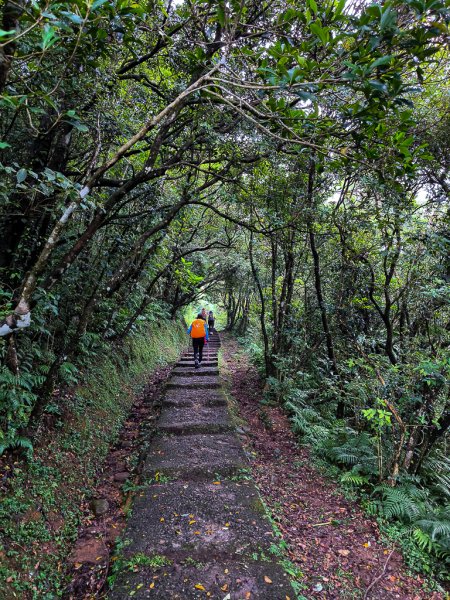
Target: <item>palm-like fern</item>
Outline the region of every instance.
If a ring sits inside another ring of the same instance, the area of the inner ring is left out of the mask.
[[[335,464],[345,467],[351,467],[354,474],[359,473],[363,475],[372,475],[376,473],[377,463],[377,459],[374,441],[370,434],[366,432],[359,433],[349,428],[345,428],[338,431],[336,435],[328,437],[321,446],[319,450],[320,454]]]
[[[284,404],[286,409],[290,414],[290,419],[292,424],[292,428],[295,433],[305,438],[305,441],[315,446],[329,436],[329,429],[323,419],[314,409],[300,405],[295,404],[294,402],[289,401]]]
[[[380,493],[381,498],[378,502],[379,512],[385,517],[389,519],[396,518],[408,522],[412,522],[418,518],[424,508],[420,499],[411,492],[412,487],[392,487],[384,485],[375,488],[374,493]]]
[[[420,548],[424,551],[435,554],[440,557],[450,559],[450,507],[437,507],[431,500],[429,491],[422,488],[412,483],[407,483],[398,487],[380,486],[374,489],[374,493],[380,494],[381,498],[374,501],[371,505],[380,514],[389,519],[395,518],[409,524],[412,537]]]
[[[341,477],[340,481],[344,484],[359,487],[363,486],[369,483],[369,477],[366,475],[361,475],[357,470],[353,469],[350,471],[346,471]]]
[[[424,463],[421,470],[422,475],[432,484],[438,494],[450,498],[450,457],[445,455],[442,451],[436,450],[433,454],[428,457]]]

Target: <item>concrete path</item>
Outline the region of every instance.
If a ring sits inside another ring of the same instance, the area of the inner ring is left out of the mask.
[[[188,600],[195,599],[232,600],[293,600],[295,595],[286,575],[273,558],[274,538],[271,525],[267,519],[256,486],[242,474],[248,463],[230,420],[219,374],[217,356],[220,340],[217,334],[212,337],[206,358],[199,370],[195,370],[191,351],[181,358],[167,384],[156,438],[149,449],[144,468],[144,478],[148,483],[137,495],[125,534],[113,589],[108,596],[109,600],[140,599]]]

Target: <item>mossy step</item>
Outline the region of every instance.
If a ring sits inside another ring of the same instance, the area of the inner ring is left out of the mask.
[[[157,423],[158,430],[164,433],[172,433],[177,435],[201,433],[224,433],[233,429],[230,421],[228,412],[226,408],[222,406],[210,407],[198,404],[187,407],[173,407],[164,409]]]
[[[231,600],[283,600],[296,597],[287,575],[280,566],[272,562],[254,562],[243,560],[224,559],[219,562],[199,562],[189,557],[185,561],[171,563],[160,554],[147,559],[155,563],[168,561],[166,566],[138,567],[138,571],[125,570],[120,573],[108,600],[127,600],[131,597],[135,600],[206,600],[223,600],[227,598]]]
[[[203,353],[203,356],[204,360],[208,361],[212,360],[217,361],[218,358],[217,353],[207,353]],[[191,351],[190,353],[185,354],[179,359],[182,361],[193,361],[194,359],[194,355]]]
[[[175,364],[176,368],[181,368],[185,369],[187,368],[191,368],[195,366],[195,364],[193,360],[189,361],[181,361]],[[215,367],[219,366],[217,361],[211,361],[203,360],[202,362],[202,366],[203,368],[208,367]]]
[[[223,406],[227,404],[226,396],[219,389],[215,390],[203,389],[187,389],[175,388],[167,390],[163,397],[163,405],[170,406],[177,406],[181,407],[186,406]]]
[[[234,557],[251,557],[253,553],[267,553],[275,540],[271,525],[264,511],[258,491],[253,483],[248,481],[221,481],[211,477],[209,481],[197,482],[171,482],[151,485],[136,499],[124,538],[130,540],[123,552],[128,557],[140,553],[150,556],[156,553],[161,554],[172,560],[183,560],[189,556],[198,561],[208,561]]]
[[[203,361],[199,368],[195,368],[195,363],[189,370],[185,368],[175,369],[172,372],[172,376],[190,377],[195,376],[203,376],[201,377],[210,376],[218,376],[219,372],[218,368],[210,367],[205,366]]]
[[[217,357],[218,351],[218,350],[214,348],[210,348],[208,352],[208,349],[206,348],[203,349],[203,354],[204,356],[208,354],[215,354]],[[188,350],[187,351],[185,354],[193,355],[193,350],[192,348]]]
[[[204,377],[200,376],[196,377],[190,377],[186,375],[182,377],[175,377],[171,378],[167,384],[167,389],[179,388],[192,389],[217,389],[221,387],[221,384],[218,377],[214,376]]]
[[[202,434],[178,436],[162,436],[156,438],[149,451],[144,466],[144,472],[147,477],[152,478],[158,473],[165,475],[173,479],[210,479],[218,474],[223,477],[235,475],[243,468],[249,466],[236,435],[230,433],[218,434]]]

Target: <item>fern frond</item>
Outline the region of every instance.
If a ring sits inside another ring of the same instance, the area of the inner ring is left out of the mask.
[[[422,551],[426,551],[429,553],[433,550],[433,543],[430,537],[427,533],[423,531],[419,528],[414,528],[412,532],[412,536],[414,540],[419,547]]]
[[[362,486],[368,483],[368,477],[357,473],[353,471],[348,471],[344,473],[341,477],[340,481],[345,484],[355,486]]]
[[[410,522],[414,520],[420,515],[421,507],[417,500],[411,497],[406,490],[400,487],[379,486],[373,491],[381,493],[382,499],[380,506],[381,513],[387,518],[397,518]]]

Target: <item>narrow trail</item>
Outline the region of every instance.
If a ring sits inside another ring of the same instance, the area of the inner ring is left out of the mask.
[[[206,359],[199,370],[194,369],[192,351],[181,358],[167,383],[162,412],[157,425],[158,433],[149,449],[144,467],[143,478],[146,483],[137,497],[125,533],[113,589],[107,597],[111,600],[157,598],[186,600],[205,598],[225,600],[289,600],[295,597],[288,578],[281,566],[266,559],[275,541],[271,525],[266,516],[257,488],[243,471],[249,464],[231,421],[219,374],[217,353],[220,346],[220,336],[214,335],[205,354]]]

